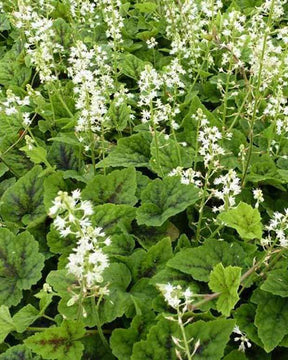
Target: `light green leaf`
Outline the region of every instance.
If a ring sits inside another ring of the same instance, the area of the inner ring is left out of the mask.
[[[132,167],[130,166],[139,167],[147,167],[149,163],[150,155],[150,145],[152,138],[150,132],[140,132],[140,133],[133,135],[129,137],[119,139],[117,145],[109,154],[106,158],[98,163],[96,167],[102,167],[106,166],[117,167]]]
[[[141,196],[142,202],[141,206],[137,209],[137,221],[139,225],[144,224],[148,226],[161,226],[168,218],[185,210],[189,206],[195,203],[199,198],[199,190],[192,184],[187,185],[181,184],[181,183],[178,177],[167,177],[162,180],[157,179],[150,183],[142,193]]]
[[[8,334],[12,331],[15,330],[15,326],[11,317],[8,306],[3,305],[1,306],[0,307],[0,343],[2,343],[5,339]]]
[[[77,322],[68,321],[64,320],[60,327],[51,327],[24,340],[24,344],[37,354],[42,356],[45,359],[81,360],[84,347],[80,341],[76,341],[83,337],[85,333],[85,329],[81,323]]]
[[[204,244],[195,248],[189,248],[182,250],[173,257],[167,264],[168,266],[181,271],[192,276],[196,280],[208,282],[210,273],[213,269],[213,267],[221,262],[225,266],[233,265],[234,266],[243,266],[245,257],[245,253],[242,247],[235,243],[230,244],[224,241],[220,241],[213,239],[211,239],[204,242]]]
[[[218,319],[213,321],[205,322],[201,320],[194,323],[195,324],[188,325],[186,332],[187,332],[187,338],[192,338],[194,339],[191,345],[191,352],[193,351],[194,345],[200,339],[200,346],[193,357],[193,360],[219,360],[223,358],[224,350],[235,325],[235,321],[233,320]]]
[[[38,244],[30,233],[24,232],[16,236],[8,230],[4,228],[0,228],[0,303],[8,306],[13,305],[17,305],[21,299],[23,289],[30,289],[32,285],[36,283],[41,277],[41,271],[44,265],[44,256],[38,252]]]
[[[177,358],[175,352],[175,345],[172,339],[172,335],[175,337],[180,337],[178,324],[176,323],[165,319],[161,319],[155,326],[151,327],[148,335],[146,340],[135,343],[132,353],[131,360],[156,360],[163,359],[176,360]]]
[[[219,214],[217,219],[223,222],[227,226],[236,229],[241,238],[245,240],[257,239],[261,239],[262,235],[262,228],[261,217],[258,209],[254,209],[249,205],[245,203],[240,202],[238,206],[234,209],[228,210]]]
[[[265,351],[268,352],[272,351],[276,346],[278,346],[284,337],[284,336],[288,334],[288,304],[287,299],[279,296],[275,296],[269,293],[260,290],[258,294],[252,298],[253,302],[257,303],[257,306],[255,320],[255,324],[258,329],[258,333],[259,337],[263,343]]]
[[[26,145],[23,147],[19,149],[24,152],[34,164],[47,163],[47,150],[42,147],[38,146],[34,146],[31,148],[30,146]]]
[[[211,290],[216,293],[220,293],[216,303],[217,309],[221,313],[226,316],[229,316],[231,311],[239,299],[238,292],[239,284],[240,286],[241,268],[239,267],[235,267],[229,266],[224,268],[221,262],[220,264],[216,265],[210,275],[210,280],[208,284]]]
[[[108,203],[123,204],[134,205],[137,201],[135,194],[137,186],[136,181],[136,172],[134,168],[127,168],[129,169],[116,170],[107,175],[97,175],[87,184],[86,188],[82,191],[82,195],[83,199],[91,200],[95,205]]]
[[[40,300],[39,302],[39,306],[41,314],[43,314],[46,309],[50,304],[54,295],[53,293],[50,293],[42,289],[38,292],[38,293],[34,295],[34,296]]]
[[[133,6],[141,12],[145,13],[149,13],[154,12],[157,8],[157,4],[152,2],[146,2],[142,3],[135,4],[135,6]]]
[[[39,311],[35,307],[30,304],[28,304],[19,310],[13,317],[13,321],[15,325],[16,331],[20,333],[24,332],[30,324],[32,324],[39,316]]]
[[[278,295],[282,297],[288,297],[288,274],[286,269],[286,271],[282,269],[278,269],[272,271],[268,273],[267,279],[264,282],[260,288],[265,291],[273,294],[274,295]]]
[[[46,213],[43,202],[43,178],[39,177],[39,175],[42,171],[41,166],[37,165],[25,175],[18,180],[15,184],[6,190],[1,199],[0,213],[4,220],[15,223],[20,226],[27,225],[31,227],[41,223],[46,217]]]

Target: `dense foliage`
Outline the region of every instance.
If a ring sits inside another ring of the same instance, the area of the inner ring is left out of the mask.
[[[288,358],[288,188],[288,26],[288,4],[284,0],[2,0],[0,8],[0,284],[0,360],[27,359],[90,360],[170,360],[174,359],[215,360],[283,360]]]

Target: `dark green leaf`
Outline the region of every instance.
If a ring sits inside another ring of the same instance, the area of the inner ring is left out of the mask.
[[[46,214],[43,202],[43,178],[39,177],[39,175],[42,171],[41,166],[36,166],[22,177],[11,187],[6,190],[1,199],[0,213],[4,220],[15,223],[20,226],[27,225],[32,227],[38,224],[44,220],[46,216]]]
[[[260,290],[258,294],[252,298],[252,301],[257,303],[257,307],[255,319],[255,325],[257,326],[259,338],[260,338],[264,345],[264,349],[268,352],[272,351],[276,346],[280,344],[284,336],[288,334],[288,329],[287,325],[288,321],[288,300],[279,296],[275,296],[269,293]]]
[[[185,185],[181,183],[178,177],[165,177],[163,180],[157,179],[150,183],[142,193],[141,196],[142,203],[140,207],[137,211],[137,221],[139,225],[144,224],[148,226],[160,226],[170,217],[185,210],[189,206],[195,203],[199,198],[199,191],[193,184]]]
[[[38,244],[30,233],[24,232],[16,236],[6,229],[0,227],[0,303],[5,304],[9,306],[18,304],[22,296],[22,289],[28,289],[40,279],[41,275],[41,271],[44,265],[44,256],[38,252]]]
[[[221,263],[225,266],[233,265],[234,266],[242,266],[245,258],[245,253],[241,246],[234,243],[230,244],[226,242],[211,239],[206,241],[203,245],[195,248],[185,249],[176,254],[174,258],[168,261],[168,266],[181,271],[192,276],[196,280],[208,282],[210,273],[215,265]]]
[[[272,271],[268,273],[268,277],[267,278],[264,282],[261,287],[261,289],[274,295],[278,295],[282,297],[288,297],[288,278],[287,269],[286,271],[282,269],[278,269]]]
[[[135,197],[136,187],[136,172],[134,168],[127,168],[129,169],[116,170],[111,173],[107,175],[97,175],[87,184],[86,188],[82,191],[82,195],[84,199],[92,200],[94,204],[103,204],[108,203],[133,205],[137,202],[137,198]]]
[[[132,167],[130,166],[139,167],[143,167],[148,166],[150,157],[150,150],[151,134],[147,132],[142,132],[126,138],[122,138],[118,140],[117,146],[112,150],[106,158],[98,163],[97,167],[111,166],[112,167]]]

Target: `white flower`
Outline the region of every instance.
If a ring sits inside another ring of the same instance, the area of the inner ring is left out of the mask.
[[[253,196],[256,201],[255,208],[258,208],[259,207],[259,203],[260,203],[264,201],[263,193],[261,189],[253,189]]]
[[[252,345],[246,335],[241,331],[237,325],[236,325],[233,330],[234,333],[240,335],[239,337],[235,337],[234,340],[235,341],[237,342],[240,341],[239,350],[245,352],[246,348],[250,348]]]
[[[82,200],[80,207],[84,212],[84,216],[88,216],[93,214],[94,213],[93,208],[93,206],[91,202],[87,200],[83,201]]]

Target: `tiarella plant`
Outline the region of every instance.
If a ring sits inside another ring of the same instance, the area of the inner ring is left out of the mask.
[[[0,4],[0,333],[0,360],[25,359],[92,360],[182,360],[283,360],[288,358],[288,154],[288,25],[288,5],[286,0],[44,0],[3,0]]]

